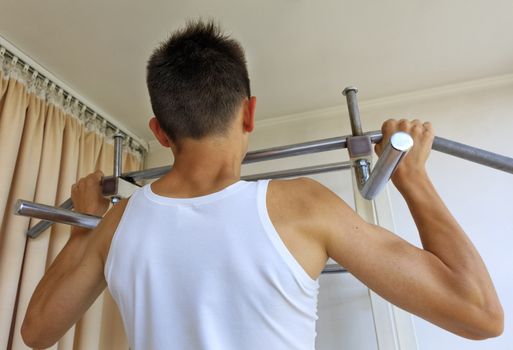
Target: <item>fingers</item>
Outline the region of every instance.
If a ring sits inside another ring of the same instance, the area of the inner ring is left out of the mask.
[[[374,148],[377,155],[380,156],[384,147],[389,141],[390,137],[395,133],[399,131],[405,132],[409,134],[416,140],[423,139],[427,137],[427,139],[432,139],[434,136],[433,128],[430,122],[422,122],[421,120],[417,119],[410,120],[406,119],[387,119],[383,124],[381,128],[383,138],[380,142],[376,144]]]
[[[71,188],[71,196],[75,210],[82,213],[101,216],[105,213],[109,206],[110,201],[103,197],[101,181],[104,174],[99,170],[98,170],[78,180]]]
[[[418,119],[409,120],[407,119],[402,119],[398,120],[394,119],[387,119],[383,124],[381,130],[383,134],[383,141],[388,141],[388,138],[394,133],[398,131],[408,132],[406,133],[412,134],[412,136],[419,135],[427,131],[429,132],[433,132],[432,126],[430,122],[423,122]]]
[[[409,120],[405,119],[401,119],[398,123],[398,129],[399,131],[408,132],[411,127],[411,123]]]
[[[94,172],[81,179],[88,183],[92,184],[95,183],[99,183],[101,180],[103,176],[103,172],[100,170],[98,170]]]
[[[426,131],[432,134],[434,134],[434,130],[431,123],[430,122],[426,122],[424,123],[423,124],[423,125]]]
[[[380,142],[375,145],[374,149],[377,155],[380,156],[383,150],[383,146],[387,144],[391,135],[396,131],[397,131],[398,125],[398,121],[394,119],[387,119],[383,124],[381,128],[382,134],[383,134],[383,138]]]
[[[394,130],[398,129],[397,128],[398,121],[394,119],[387,119],[383,124],[381,129],[383,134],[387,134]]]
[[[96,170],[96,171],[86,176],[79,179],[76,183],[72,185],[71,190],[75,191],[79,189],[83,189],[86,187],[94,185],[100,184],[103,176],[104,176],[103,172],[100,170]]]

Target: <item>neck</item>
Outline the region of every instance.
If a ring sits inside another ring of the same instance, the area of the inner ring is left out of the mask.
[[[240,178],[242,156],[240,148],[224,139],[213,138],[209,140],[185,140],[181,143],[179,148],[173,148],[173,153],[175,157],[173,166],[171,171],[160,179],[155,185],[161,188],[161,190],[168,189],[177,194],[187,195],[207,193],[227,186],[241,179]]]

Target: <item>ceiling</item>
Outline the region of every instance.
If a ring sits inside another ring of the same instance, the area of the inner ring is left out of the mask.
[[[145,85],[145,63],[153,48],[171,32],[184,24],[186,19],[200,16],[217,18],[225,30],[241,41],[246,50],[253,90],[258,99],[257,120],[333,106],[342,103],[341,91],[347,84],[360,87],[360,100],[376,98],[464,81],[513,72],[513,1],[509,0],[400,0],[378,1],[320,0],[195,0],[183,1],[161,0],[134,1],[118,0],[48,0],[44,1],[4,0],[0,6],[0,35],[81,94],[121,122],[140,138],[151,139],[147,124],[151,111]]]

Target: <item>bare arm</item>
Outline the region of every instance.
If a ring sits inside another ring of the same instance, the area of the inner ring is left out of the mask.
[[[50,346],[60,339],[70,327],[78,321],[105,288],[106,284],[103,272],[104,261],[101,252],[106,237],[115,229],[124,209],[126,202],[122,202],[111,209],[95,230],[88,230],[73,228],[70,239],[49,268],[36,288],[30,302],[22,325],[21,332],[23,339],[28,346],[40,348],[45,348]],[[99,185],[100,173],[94,173],[74,185],[72,197],[77,211],[99,215],[103,215],[109,204],[101,196]]]
[[[503,329],[503,312],[488,272],[480,256],[462,229],[450,213],[436,192],[427,175],[424,167],[433,138],[430,124],[421,125],[419,121],[388,121],[383,128],[385,140],[396,130],[408,131],[414,137],[415,146],[402,163],[393,178],[394,183],[405,199],[417,226],[424,249],[419,249],[385,229],[365,222],[341,200],[327,189],[312,181],[308,181],[316,209],[319,231],[324,239],[328,255],[345,267],[370,288],[394,304],[448,330],[461,336],[473,339],[481,339],[500,335]],[[380,144],[376,149],[379,155],[382,149]]]

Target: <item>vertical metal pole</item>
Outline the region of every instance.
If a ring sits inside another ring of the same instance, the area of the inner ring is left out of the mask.
[[[121,176],[122,168],[122,144],[125,136],[119,133],[114,134],[114,157],[113,172],[113,176],[117,178]]]
[[[118,179],[121,175],[122,171],[122,149],[123,145],[124,135],[118,132],[114,136],[114,153],[113,174],[114,180],[116,183],[116,192],[117,194]],[[111,198],[112,205],[118,203],[121,198],[117,195],[113,195]]]
[[[346,97],[351,126],[353,136],[359,136],[363,135],[363,133],[360,116],[358,104],[358,99],[357,101],[356,94],[358,93],[358,89],[353,86],[349,86],[343,90],[342,94]]]
[[[346,98],[349,116],[353,137],[348,139],[349,143],[348,144],[349,153],[354,165],[354,172],[358,189],[361,190],[369,178],[370,174],[370,166],[372,158],[372,150],[370,144],[370,138],[363,136],[363,132],[361,122],[358,104],[357,95],[358,89],[353,86],[349,86],[344,89],[342,93]]]

